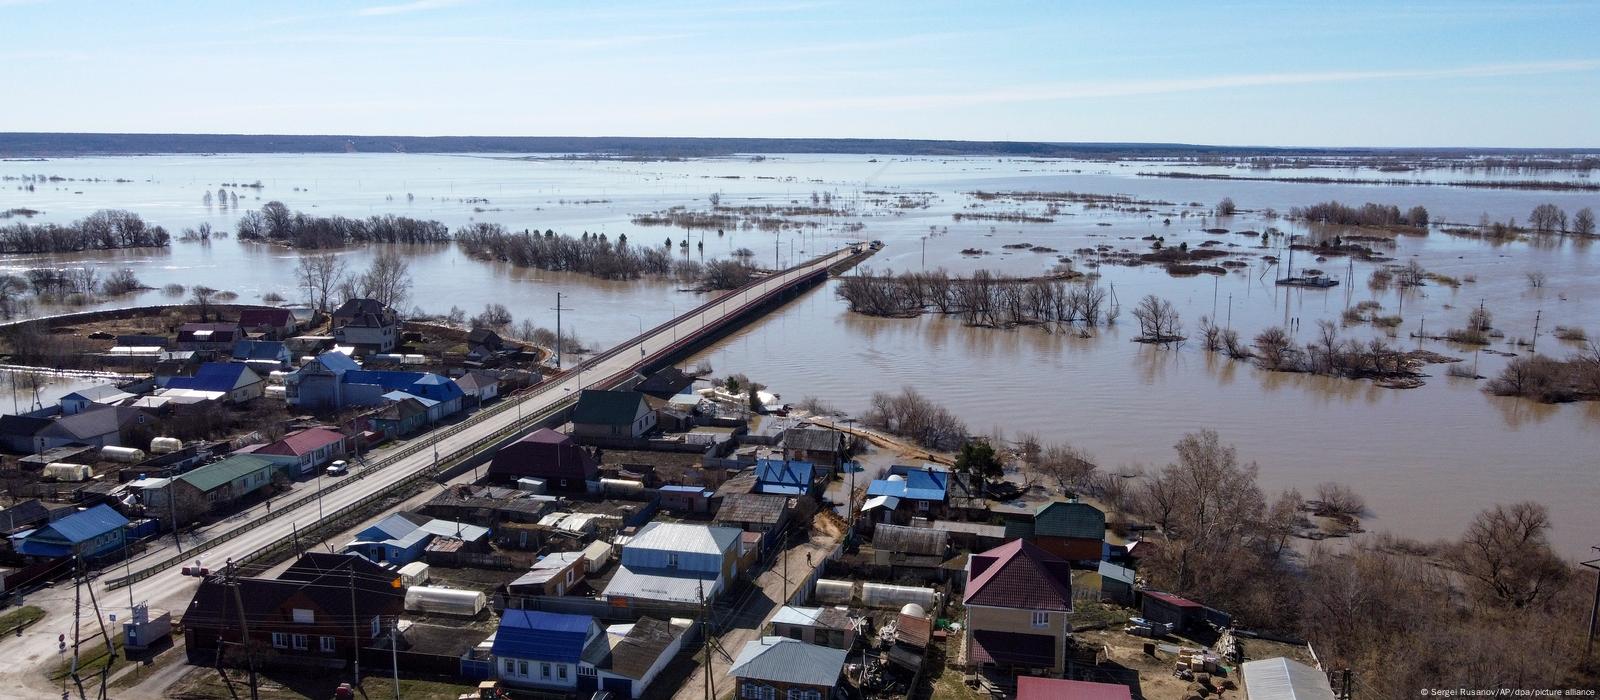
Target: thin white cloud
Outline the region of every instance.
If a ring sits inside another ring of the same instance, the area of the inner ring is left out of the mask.
[[[768,104],[773,110],[858,108],[863,109],[914,109],[992,104],[1171,94],[1218,89],[1366,82],[1392,80],[1461,79],[1540,75],[1600,70],[1600,58],[1556,61],[1491,64],[1451,68],[1273,73],[1046,84],[959,93],[849,97],[818,100],[788,100]]]
[[[415,0],[411,2],[387,5],[372,6],[358,10],[356,14],[360,16],[386,16],[441,9],[461,4],[466,0]]]

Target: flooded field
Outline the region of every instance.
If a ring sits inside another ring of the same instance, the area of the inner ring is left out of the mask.
[[[1367,232],[1305,226],[1267,215],[1328,200],[1427,208],[1434,222],[1525,221],[1533,207],[1549,201],[1571,213],[1600,205],[1596,192],[1191,179],[1140,176],[1165,172],[1426,181],[1522,179],[1587,182],[1581,175],[1432,170],[1393,173],[1345,167],[1258,171],[1170,163],[796,156],[645,162],[390,155],[164,156],[0,162],[0,211],[24,207],[43,212],[0,222],[68,222],[103,208],[128,209],[174,233],[204,223],[230,230],[243,212],[273,200],[315,215],[401,214],[459,226],[478,221],[567,234],[626,235],[631,245],[673,244],[674,255],[711,260],[748,247],[760,266],[780,265],[857,240],[883,240],[887,246],[867,263],[872,270],[1040,275],[1069,266],[1111,292],[1123,310],[1116,324],[1082,336],[1037,328],[971,328],[955,317],[877,318],[851,313],[829,284],[704,352],[718,373],[743,372],[794,400],[814,395],[849,411],[864,408],[871,392],[911,385],[960,414],[975,431],[1029,432],[1084,448],[1106,469],[1162,466],[1182,433],[1211,426],[1260,467],[1264,487],[1311,489],[1324,480],[1346,481],[1365,496],[1375,515],[1369,526],[1425,539],[1458,534],[1475,512],[1496,502],[1532,499],[1550,506],[1560,551],[1578,557],[1600,534],[1600,403],[1547,405],[1484,394],[1481,380],[1446,377],[1444,364],[1428,365],[1419,389],[1385,389],[1367,381],[1267,372],[1204,350],[1196,340],[1201,315],[1250,337],[1270,326],[1286,326],[1302,344],[1315,338],[1318,319],[1334,320],[1364,301],[1401,320],[1390,333],[1366,323],[1343,326],[1340,334],[1458,357],[1486,377],[1499,373],[1515,338],[1536,341],[1540,352],[1564,358],[1578,348],[1550,334],[1558,324],[1600,334],[1600,261],[1591,242],[1557,236],[1501,243],[1442,232],[1360,239],[1380,261],[1295,251],[1295,271],[1316,267],[1341,283],[1325,290],[1276,286],[1287,265],[1286,236],[1241,235],[1276,227],[1308,244]],[[404,246],[415,280],[410,304],[432,313],[504,302],[518,318],[553,327],[555,294],[563,293],[564,323],[601,348],[668,318],[697,299],[670,280],[609,281],[475,260],[449,244]],[[159,291],[169,283],[229,289],[247,303],[273,292],[295,300],[295,250],[227,239],[159,249],[0,257],[3,273],[47,266],[129,267],[152,289],[81,308],[180,301]],[[710,212],[713,192],[723,207],[812,207],[830,212],[790,216],[775,230],[642,225],[638,217],[670,211]],[[1131,307],[1147,293],[1172,301],[1191,340],[1176,347],[1135,344]],[[1221,250],[1227,273],[1174,276],[1161,266],[1112,264],[1151,251],[1157,241],[1164,249]],[[1463,327],[1481,305],[1504,335],[1483,350],[1415,337]],[[1146,204],[1046,203],[974,197],[974,191],[1117,194]],[[1373,271],[1414,261],[1436,276],[1422,287],[1370,286]],[[203,204],[220,187],[238,196],[238,208]],[[1225,196],[1237,202],[1239,214],[1217,218],[1208,213]],[[375,252],[369,247],[340,251],[358,268]],[[65,310],[39,303],[34,314]]]

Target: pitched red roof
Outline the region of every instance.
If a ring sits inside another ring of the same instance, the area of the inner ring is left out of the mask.
[[[575,443],[571,437],[545,427],[499,450],[492,459],[488,472],[491,477],[525,477],[592,480],[598,478],[598,465],[590,454]]]
[[[270,327],[287,327],[293,325],[293,315],[288,309],[278,308],[247,308],[240,311],[239,325],[249,327],[265,326]]]
[[[964,598],[966,604],[1035,610],[1072,610],[1071,571],[1067,561],[1029,542],[1019,539],[971,557],[969,564],[971,575]]]
[[[975,664],[1011,665],[1029,667],[1050,667],[1054,665],[1056,640],[1052,636],[987,630],[971,630],[969,654],[971,661]]]
[[[1203,607],[1201,604],[1179,596],[1167,593],[1147,590],[1143,593],[1146,597],[1167,603],[1180,608],[1198,608]]]
[[[1132,696],[1128,685],[1020,676],[1017,679],[1017,691],[1016,700],[1131,700]]]
[[[309,428],[286,434],[283,438],[278,441],[257,449],[255,453],[264,454],[302,456],[325,446],[338,443],[346,438],[342,433],[326,428]]]

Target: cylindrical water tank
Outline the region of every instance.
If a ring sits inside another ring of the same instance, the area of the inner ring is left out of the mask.
[[[180,439],[171,437],[156,437],[151,440],[150,451],[153,454],[167,454],[178,451],[182,449],[182,442]]]
[[[644,485],[641,481],[633,480],[604,478],[600,480],[602,490],[608,494],[635,495],[641,493],[644,489]]]

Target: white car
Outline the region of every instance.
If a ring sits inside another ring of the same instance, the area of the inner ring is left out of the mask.
[[[328,476],[340,476],[348,473],[348,463],[344,460],[336,460],[329,465],[325,471]]]

